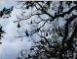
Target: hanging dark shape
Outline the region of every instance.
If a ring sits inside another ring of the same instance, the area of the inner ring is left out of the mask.
[[[3,12],[7,11],[6,10],[6,8],[3,8]]]
[[[4,16],[3,15],[3,11],[0,11],[0,17]]]
[[[37,28],[37,32],[39,32],[40,28]]]
[[[32,19],[30,23],[32,24]]]
[[[0,33],[4,33],[3,29],[2,31],[2,25],[0,28]]]
[[[18,29],[19,28],[21,27],[19,22],[17,25]]]
[[[2,30],[2,25],[0,28],[0,40],[1,38],[1,34],[5,32]]]
[[[31,58],[31,55],[28,54],[28,58]]]
[[[32,48],[31,46],[30,50],[34,50],[33,46]]]
[[[42,39],[40,42],[41,44],[45,44],[45,43]]]
[[[25,32],[26,36],[29,36],[29,33],[27,31]]]
[[[0,42],[1,45],[3,43],[1,42]]]
[[[48,33],[46,33],[46,36],[48,36]]]
[[[6,9],[7,8],[3,8],[2,12],[1,10],[0,13],[0,17],[2,17]]]

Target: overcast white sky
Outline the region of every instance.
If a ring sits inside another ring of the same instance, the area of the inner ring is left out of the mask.
[[[3,42],[1,46],[0,44],[0,59],[15,59],[18,55],[22,48],[23,50],[25,46],[27,49],[31,44],[28,40],[28,38],[18,38],[14,37],[17,35],[17,29],[16,25],[18,25],[12,22],[15,20],[16,20],[16,14],[22,10],[19,10],[15,8],[14,8],[11,14],[11,17],[7,19],[0,18],[0,23],[3,27],[3,30],[5,30],[6,34],[4,34],[4,38],[2,38],[2,42]],[[16,3],[12,0],[0,0],[0,11],[3,7],[10,8],[12,6],[16,7]],[[22,40],[25,39],[27,40]]]

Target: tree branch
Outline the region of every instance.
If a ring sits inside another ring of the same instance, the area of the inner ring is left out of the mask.
[[[62,17],[67,14],[68,14],[74,10],[75,9],[77,9],[77,6],[74,6],[67,11],[57,15],[53,16],[46,11],[38,2],[36,2],[42,9],[41,10],[53,19],[52,22],[55,18],[59,17]]]
[[[64,45],[66,38],[67,40],[68,34],[68,27],[71,22],[77,17],[77,15],[74,15],[68,19],[67,20],[66,24],[65,25],[65,29],[64,38],[62,40],[62,45]]]

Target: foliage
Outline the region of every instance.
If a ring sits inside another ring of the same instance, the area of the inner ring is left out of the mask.
[[[36,33],[37,33],[40,38],[40,40],[39,41],[35,41],[35,43],[33,40],[34,43],[30,50],[30,51],[34,51],[31,53],[30,53],[26,56],[18,57],[18,59],[31,59],[29,58],[34,59],[49,59],[53,58],[58,59],[67,59],[71,58],[73,59],[75,56],[75,59],[77,58],[76,47],[76,45],[77,41],[76,43],[77,36],[76,38],[77,32],[77,19],[76,21],[77,15],[77,2],[73,1],[62,2],[62,1],[57,2],[45,1],[37,1],[39,2],[33,1],[26,1],[28,2],[22,1],[17,1],[21,3],[22,3],[23,7],[23,9],[26,9],[24,10],[32,8],[32,11],[34,7],[35,8],[37,12],[33,11],[35,12],[31,13],[31,15],[27,16],[29,17],[23,18],[26,20],[30,20],[28,19],[36,15],[37,17],[38,15],[38,19],[39,17],[41,21],[38,22],[34,22],[32,19],[30,23],[32,24],[30,25],[34,24],[37,24],[36,28],[30,33],[28,33],[28,31],[25,32],[26,36],[30,36]],[[58,23],[61,23],[61,18],[64,23],[62,27],[62,23],[61,25]],[[42,22],[42,26],[39,26],[41,22]],[[20,27],[19,24],[18,27]],[[23,21],[23,19],[22,20],[20,21]],[[37,21],[37,19],[35,20]],[[19,22],[18,20],[17,22]],[[49,18],[46,18],[47,17]]]
[[[13,5],[11,8],[7,9],[8,8],[3,8],[0,12],[0,18],[1,18],[5,15],[10,15],[10,14],[13,9]],[[5,33],[2,28],[1,23],[0,26],[0,40],[2,38],[2,34]],[[2,43],[1,41],[0,44]],[[7,16],[6,18],[8,18]]]

